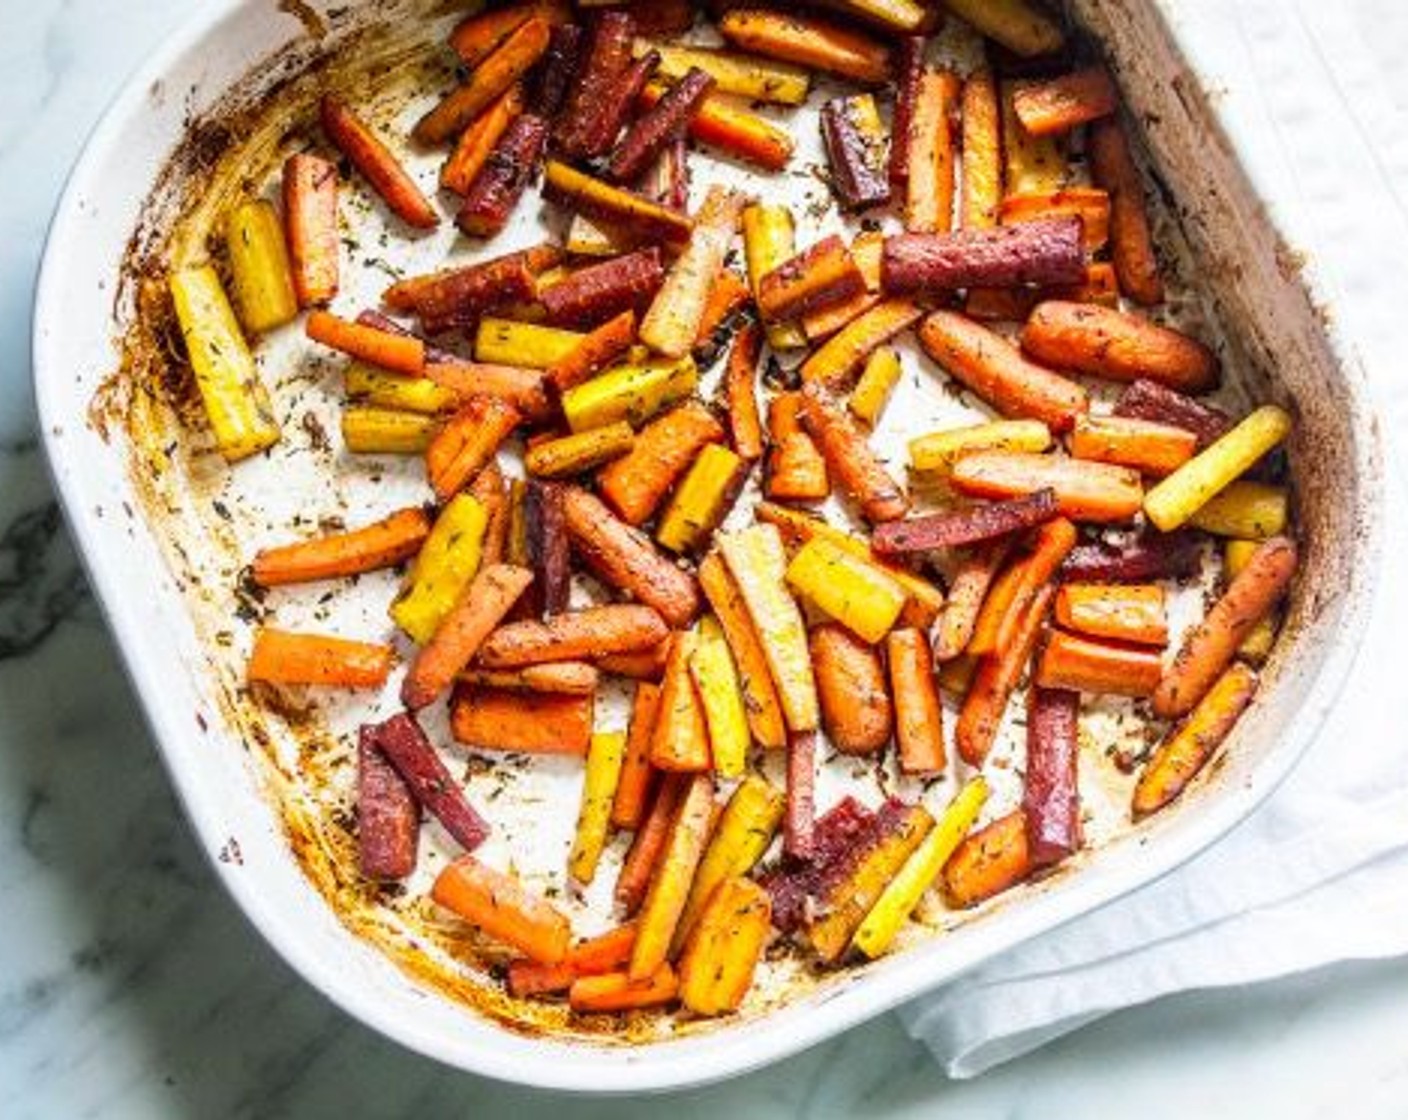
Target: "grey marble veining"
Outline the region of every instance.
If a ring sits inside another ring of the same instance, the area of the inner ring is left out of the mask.
[[[94,0],[30,0],[0,9],[0,372],[0,899],[0,1117],[59,1117],[466,1115],[629,1117],[677,1116],[1057,1117],[1318,1114],[1401,1116],[1408,1112],[1408,967],[1403,965],[1347,966],[1251,990],[1181,996],[1116,1016],[973,1083],[949,1083],[889,1016],[753,1076],[664,1099],[574,1102],[461,1074],[409,1054],[346,1017],[293,974],[250,929],[196,853],[56,511],[35,437],[27,339],[30,292],[48,216],[65,172],[101,107],[145,52],[198,5],[159,0],[120,7]],[[1359,0],[1369,14],[1386,12],[1392,0]]]

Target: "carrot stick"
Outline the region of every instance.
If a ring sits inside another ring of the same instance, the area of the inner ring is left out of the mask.
[[[682,796],[663,851],[642,907],[628,973],[634,979],[644,979],[664,965],[697,868],[709,838],[715,816],[713,778],[707,774],[696,774],[689,781]]]
[[[784,818],[784,852],[797,859],[806,860],[811,858],[817,845],[815,803],[817,732],[813,730],[789,731],[787,744],[786,803]]]
[[[1055,604],[1055,618],[1060,625],[1085,634],[1137,644],[1162,646],[1167,643],[1168,631],[1163,588],[1157,584],[1122,584],[1062,583]]]
[[[861,231],[852,241],[850,250],[864,281],[864,288],[848,299],[831,306],[819,309],[803,317],[801,324],[808,341],[812,342],[830,337],[880,303],[881,267],[884,238],[880,231]]]
[[[809,648],[816,681],[823,725],[829,741],[843,754],[871,754],[882,750],[889,741],[893,726],[893,708],[878,647],[861,639],[839,624],[829,622],[813,627],[809,636]]]
[[[573,158],[589,158],[603,155],[610,148],[621,121],[614,112],[616,100],[630,72],[632,40],[635,32],[634,20],[628,11],[616,10],[603,13],[589,25],[587,42],[575,80],[554,128],[554,146]]]
[[[761,642],[738,588],[721,557],[712,551],[699,565],[698,575],[701,587],[721,625],[738,671],[746,702],[747,717],[753,738],[763,747],[778,748],[786,745],[786,728],[780,703]]]
[[[1005,621],[1012,612],[1012,606],[1024,582],[1024,559],[1017,559],[1008,565],[995,579],[982,602],[981,608],[975,620],[973,631],[965,651],[973,655],[984,656],[998,652],[998,636]],[[1019,619],[1023,616],[1018,612]]]
[[[523,113],[512,120],[495,145],[491,153],[467,189],[455,219],[460,230],[471,237],[491,238],[504,228],[537,169],[549,133],[546,119],[531,113]]]
[[[443,166],[440,177],[441,187],[461,195],[465,195],[509,126],[524,110],[524,97],[522,84],[515,84],[502,94],[461,133],[451,154]]]
[[[714,146],[737,158],[771,171],[778,171],[786,166],[794,149],[794,142],[786,131],[718,94],[712,93],[705,97],[688,126],[689,134],[702,143]],[[640,103],[648,108],[657,103],[670,87],[663,82],[649,81],[641,92]]]
[[[566,960],[553,964],[546,964],[525,958],[510,961],[506,974],[506,986],[510,995],[519,999],[565,993],[578,977],[577,971]]]
[[[476,849],[490,834],[490,827],[468,802],[460,787],[439,757],[422,728],[411,714],[402,712],[378,724],[362,729],[392,764],[409,786],[417,801],[436,817],[454,839],[468,851]]]
[[[502,690],[587,695],[593,695],[598,687],[600,674],[596,665],[581,661],[566,660],[525,666],[519,669],[497,670],[471,667],[460,671],[459,678],[467,684]]]
[[[711,345],[722,328],[745,306],[751,297],[751,290],[745,281],[729,268],[724,268],[717,273],[709,292],[694,344],[696,349]]]
[[[1056,514],[1059,507],[1053,490],[1044,489],[1023,497],[897,521],[878,526],[872,536],[872,547],[878,555],[890,556],[977,544],[1014,533],[1050,521]]]
[[[1036,532],[1031,553],[1020,565],[1020,575],[1011,606],[998,627],[995,639],[997,653],[1005,650],[1014,638],[1021,625],[1021,617],[1033,602],[1040,589],[1048,585],[1064,560],[1076,544],[1078,535],[1075,526],[1066,518],[1058,518],[1040,527]]]
[[[1159,683],[1162,670],[1161,659],[1157,651],[1087,638],[1058,630],[1053,633],[1040,658],[1036,676],[1037,683],[1043,688],[1072,690],[1098,694],[1143,697],[1151,695]]]
[[[365,122],[343,103],[331,95],[325,95],[321,102],[321,122],[324,131],[333,143],[361,173],[394,214],[415,228],[430,229],[439,224],[439,215],[408,172]]]
[[[1069,445],[1073,457],[1128,466],[1149,475],[1164,476],[1179,468],[1194,455],[1198,441],[1196,434],[1183,428],[1130,417],[1086,415],[1078,418],[1072,430]]]
[[[697,643],[694,631],[682,631],[674,634],[662,680],[658,713],[650,744],[650,763],[657,769],[668,771],[707,771],[711,764],[710,744],[705,715],[690,669],[690,661]]]
[[[401,697],[408,708],[413,710],[427,706],[449,687],[459,672],[474,659],[488,635],[506,615],[533,578],[530,569],[486,562],[459,600],[438,626],[430,642],[419,650],[402,684]]]
[[[494,456],[499,446],[522,420],[521,414],[511,406],[496,398],[473,398],[447,422],[431,443],[426,453],[427,473],[433,489],[440,501],[446,501],[464,487]]]
[[[755,388],[757,366],[761,353],[763,329],[756,321],[749,321],[737,332],[725,371],[725,388],[731,442],[736,453],[747,462],[753,462],[763,455],[763,438]]]
[[[496,939],[514,947],[531,959],[546,964],[559,963],[567,957],[571,931],[568,918],[545,900],[528,892],[517,878],[492,869],[471,856],[461,856],[441,871],[432,888],[432,899]]]
[[[591,660],[605,655],[651,649],[667,638],[669,631],[658,613],[650,607],[637,604],[605,604],[579,610],[556,613],[545,621],[523,620],[504,625],[489,636],[479,654],[480,663],[487,668],[510,668],[567,660]]]
[[[265,587],[349,576],[398,564],[415,555],[430,532],[430,519],[422,508],[411,508],[398,511],[379,521],[359,529],[289,545],[261,550],[251,563],[254,582]]]
[[[974,548],[964,557],[949,584],[947,599],[939,620],[939,633],[936,640],[934,655],[939,662],[948,662],[962,655],[969,645],[982,606],[988,594],[988,590],[1005,555],[1005,545],[999,544]]]
[[[1133,160],[1124,131],[1118,120],[1112,117],[1095,122],[1088,132],[1087,153],[1094,182],[1111,196],[1111,255],[1121,290],[1137,303],[1148,306],[1163,302],[1164,291],[1146,209],[1143,180]]]
[[[348,640],[320,634],[297,633],[265,627],[258,630],[247,668],[247,680],[283,684],[321,685],[354,688],[380,687],[389,675],[394,655],[390,646]]]
[[[1001,336],[962,315],[947,311],[935,311],[925,318],[918,335],[924,351],[950,374],[1007,417],[1040,419],[1056,431],[1066,431],[1088,407],[1087,395],[1079,385],[1025,358]]]
[[[584,337],[570,353],[548,370],[547,379],[559,393],[572,388],[607,368],[629,349],[635,337],[636,319],[634,311],[627,309],[596,328]]]
[[[984,657],[966,697],[956,725],[956,743],[962,760],[974,766],[981,765],[991,748],[1009,699],[1034,649],[1040,629],[1054,596],[1054,588],[1048,584],[1038,592],[1013,639],[1003,651]]]
[[[627,916],[635,914],[644,900],[651,877],[662,853],[672,824],[690,777],[683,773],[665,773],[655,785],[655,791],[650,810],[636,834],[623,863],[614,894]]]
[[[1034,136],[1046,136],[1068,132],[1079,126],[1114,113],[1118,105],[1118,94],[1108,72],[1101,67],[1089,67],[1040,83],[1024,86],[1017,90],[1013,98],[1015,114],[1026,132]]]
[[[1006,227],[1023,223],[1048,220],[1068,215],[1080,217],[1082,225],[1082,244],[1088,253],[1093,254],[1102,250],[1109,240],[1110,200],[1106,191],[1087,187],[1066,187],[1061,189],[1011,194],[1004,198],[999,207],[999,222]]]
[[[860,294],[865,290],[865,281],[842,237],[834,234],[821,240],[772,269],[760,279],[757,295],[758,308],[767,321],[781,321],[800,318]]]
[[[1232,661],[1239,647],[1261,619],[1267,616],[1284,593],[1298,566],[1298,552],[1295,543],[1286,537],[1273,537],[1262,543],[1201,623],[1188,632],[1176,657],[1159,683],[1153,699],[1154,713],[1163,718],[1181,717],[1193,710]]]
[[[868,84],[881,84],[890,77],[891,57],[887,46],[866,34],[817,17],[765,9],[736,8],[724,15],[717,25],[725,39],[744,50]]]
[[[945,901],[953,908],[971,907],[1007,889],[1027,876],[1032,871],[1025,814],[1019,809],[994,821],[966,838],[946,863],[942,877],[942,888]]]
[[[613,803],[610,823],[617,828],[634,830],[639,828],[645,816],[647,794],[651,787],[654,773],[649,756],[662,691],[652,683],[642,682],[637,686],[633,701],[624,762]]]
[[[438,144],[457,134],[526,74],[548,47],[550,36],[549,24],[544,18],[532,17],[516,29],[486,58],[475,68],[466,82],[458,87],[418,121],[413,130],[414,138],[423,144]]]
[[[942,710],[935,682],[933,660],[926,634],[918,629],[903,628],[891,631],[886,640],[886,650],[895,717],[895,732],[901,769],[906,773],[940,773],[947,762],[942,733]]]
[[[909,174],[909,161],[912,149],[912,127],[915,105],[925,71],[924,56],[926,41],[924,35],[904,35],[900,40],[895,67],[895,92],[887,173],[895,198],[905,190]]]
[[[782,392],[773,397],[769,405],[768,426],[772,444],[768,457],[764,489],[768,498],[780,501],[815,501],[823,499],[830,494],[830,480],[826,462],[815,442],[802,426],[799,417],[803,398],[799,392]]]
[[[980,451],[965,456],[956,463],[950,479],[954,489],[965,495],[987,498],[1014,498],[1048,488],[1054,491],[1062,514],[1076,520],[1094,522],[1123,521],[1133,517],[1142,506],[1144,493],[1139,474],[1128,468],[1097,462],[1024,452]]]
[[[1184,334],[1156,324],[1136,314],[1088,304],[1049,301],[1036,307],[1021,334],[1022,349],[1036,360],[1061,368],[1118,381],[1146,378],[1184,392],[1198,393],[1217,387],[1221,366],[1215,354],[1200,342]]]
[[[665,1004],[675,999],[678,992],[678,980],[673,968],[667,963],[663,963],[652,974],[641,979],[632,979],[625,971],[580,977],[573,982],[569,994],[569,1004],[575,1012],[620,1012]]]
[[[599,477],[600,493],[629,525],[639,525],[649,519],[672,486],[690,465],[704,445],[724,439],[724,430],[708,409],[698,401],[689,401],[655,420],[640,432],[631,451],[602,470]]]
[[[571,15],[570,6],[562,0],[537,0],[533,3],[521,3],[474,13],[460,21],[452,31],[447,41],[465,67],[473,68],[494,52],[509,36],[531,18],[542,18],[554,26],[567,22]]]
[[[636,652],[605,655],[594,659],[598,669],[602,672],[640,681],[659,681],[663,673],[670,643],[667,639],[648,649]]]
[[[1136,820],[1159,810],[1178,797],[1223,742],[1255,695],[1259,682],[1256,672],[1244,664],[1234,663],[1223,673],[1198,702],[1184,722],[1157,747],[1141,773],[1133,795],[1132,810]]]
[[[413,376],[422,375],[425,367],[425,342],[413,336],[395,334],[343,319],[324,310],[315,310],[309,314],[305,326],[307,336],[311,339],[376,366]]]
[[[964,84],[961,99],[962,141],[961,179],[962,183],[961,212],[961,229],[991,228],[998,223],[998,210],[1003,194],[1001,127],[1001,112],[996,83],[990,70],[984,69],[974,73]]]
[[[635,923],[627,922],[595,937],[582,940],[573,944],[562,962],[550,965],[524,958],[511,962],[508,969],[507,982],[510,993],[518,998],[565,992],[578,977],[596,976],[624,968],[628,962],[636,935]]]
[[[455,692],[451,713],[452,732],[458,741],[486,750],[585,756],[590,745],[595,697],[588,695],[535,693],[462,685]]]
[[[282,189],[289,254],[294,286],[300,308],[326,304],[337,294],[339,284],[338,174],[335,164],[305,152],[288,157],[283,169]]]
[[[903,516],[909,508],[909,502],[903,490],[887,472],[848,412],[835,404],[821,386],[812,383],[803,390],[800,418],[820,449],[829,469],[843,491],[859,505],[864,516],[871,522],[890,521]]]
[[[637,118],[614,148],[608,164],[609,177],[618,182],[628,182],[639,179],[670,145],[684,137],[689,121],[698,111],[703,100],[716,83],[714,77],[697,68],[691,68],[655,105]]]
[[[393,881],[406,878],[415,870],[419,843],[421,810],[409,785],[377,745],[372,728],[364,726],[358,732],[356,794],[358,869],[363,878],[381,881]]]
[[[912,147],[908,162],[908,181],[903,223],[907,230],[927,233],[952,230],[955,186],[955,156],[952,131],[952,119],[960,97],[961,87],[958,78],[948,71],[929,69],[922,76],[909,133]]]
[[[912,301],[905,299],[884,299],[853,319],[811,354],[801,365],[800,372],[803,382],[819,382],[835,389],[848,388],[870,353],[913,324],[922,314],[920,307]]]

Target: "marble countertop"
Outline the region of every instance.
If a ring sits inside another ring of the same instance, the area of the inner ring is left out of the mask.
[[[546,1116],[562,1113],[565,1099],[460,1075],[402,1050],[346,1017],[290,971],[246,924],[192,845],[113,648],[62,528],[36,440],[27,342],[32,284],[54,198],[90,127],[130,70],[198,4],[169,0],[114,7],[98,0],[29,0],[0,10],[0,321],[0,893],[0,1112],[9,1117],[298,1116],[399,1113]],[[950,1082],[890,1015],[762,1072],[670,1100],[678,1115],[796,1115],[1080,1117],[1138,1112],[1145,1117],[1338,1113],[1350,1098],[1359,1116],[1402,1116],[1408,1092],[1408,965],[1345,965],[1259,987],[1182,995],[1117,1015],[972,1082]],[[1408,28],[1400,0],[1353,0],[1400,110],[1408,109],[1408,80],[1401,68]],[[576,1103],[574,1115],[654,1116],[662,1101]]]

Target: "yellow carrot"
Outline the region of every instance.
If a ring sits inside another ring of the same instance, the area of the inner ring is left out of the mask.
[[[582,801],[574,843],[569,860],[569,868],[574,879],[583,884],[592,883],[606,839],[612,806],[624,759],[625,735],[619,732],[593,732],[586,762]]]

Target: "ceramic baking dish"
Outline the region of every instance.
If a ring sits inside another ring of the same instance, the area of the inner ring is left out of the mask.
[[[326,24],[314,6],[271,3],[220,3],[171,41],[132,79],[90,140],[63,196],[52,228],[36,303],[33,365],[44,440],[65,508],[182,802],[222,879],[255,925],[298,971],[347,1011],[409,1047],[466,1070],[540,1086],[599,1092],[663,1089],[723,1078],[804,1048],[946,981],[984,960],[1160,876],[1213,841],[1249,812],[1293,766],[1337,694],[1363,627],[1378,564],[1380,452],[1361,377],[1338,344],[1304,272],[1281,244],[1242,148],[1223,128],[1183,45],[1196,37],[1196,16],[1174,0],[1130,5],[1122,0],[1075,0],[1072,13],[1102,45],[1145,136],[1155,173],[1175,201],[1207,305],[1228,328],[1225,343],[1252,397],[1289,404],[1299,419],[1290,452],[1299,488],[1297,516],[1306,557],[1284,632],[1255,706],[1235,731],[1216,773],[1154,822],[1115,836],[1068,872],[1010,893],[998,904],[877,963],[805,985],[767,1011],[672,1037],[591,1039],[510,1028],[482,1001],[476,1014],[353,933],[306,871],[319,834],[288,810],[273,812],[267,784],[280,776],[257,764],[261,735],[240,719],[228,680],[216,671],[211,622],[194,595],[203,580],[234,580],[223,558],[219,517],[180,539],[154,531],[151,513],[168,494],[134,466],[122,427],[147,406],[141,393],[109,393],[124,358],[117,341],[143,292],[142,275],[122,274],[146,240],[164,236],[163,188],[241,138],[232,130],[186,129],[253,73],[271,94],[286,90],[373,21],[398,18],[417,3],[345,6]]]

